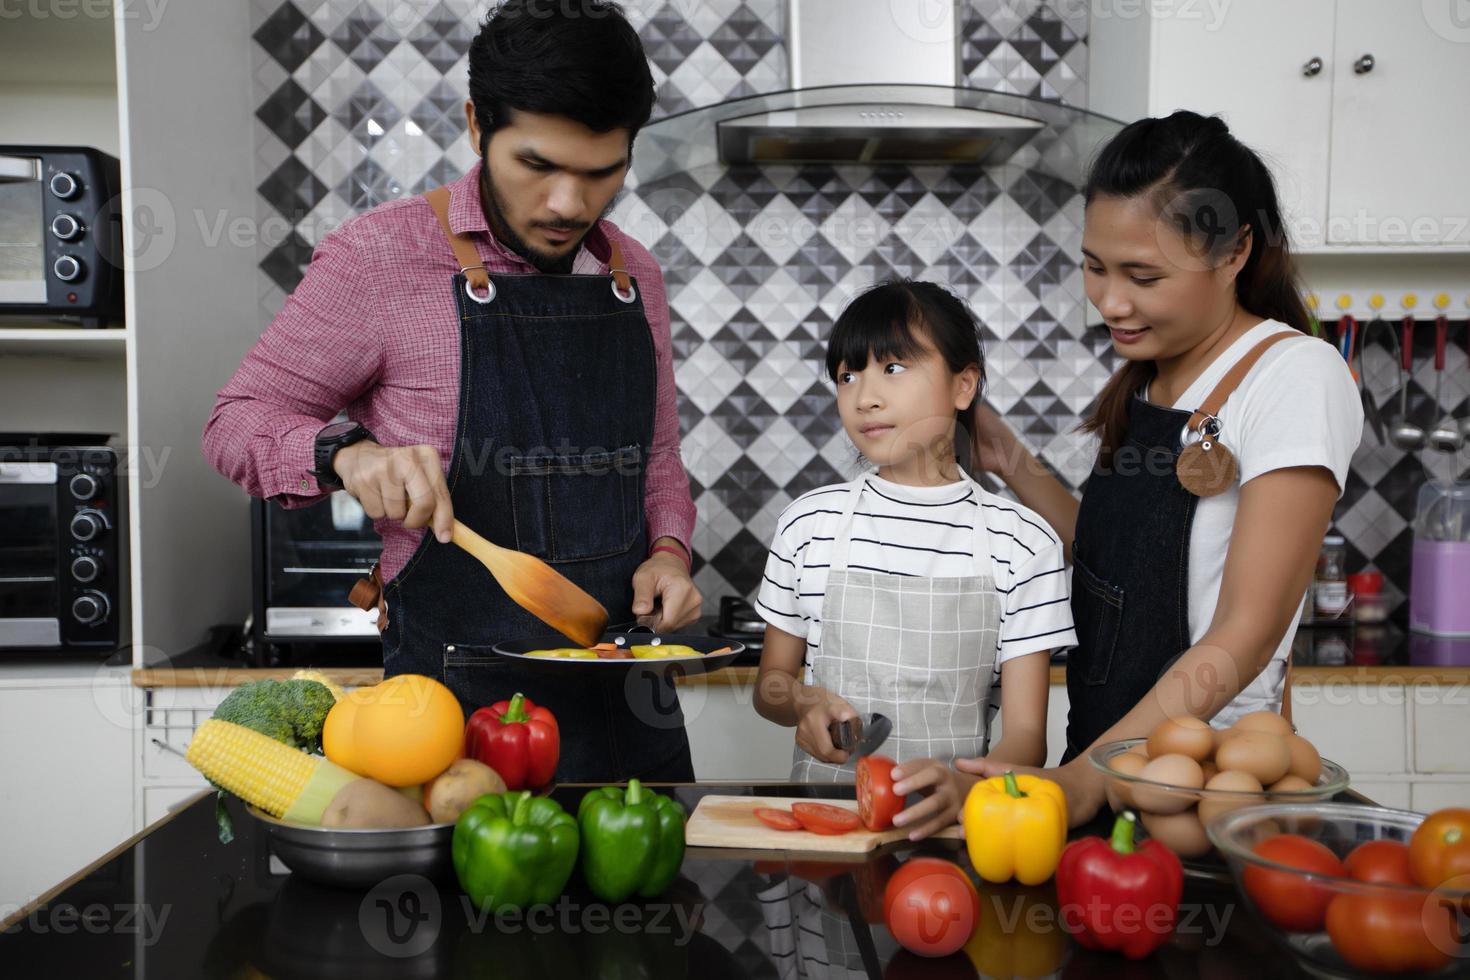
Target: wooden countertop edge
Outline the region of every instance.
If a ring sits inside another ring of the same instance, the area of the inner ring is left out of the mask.
[[[1470,666],[1382,666],[1345,665],[1341,666],[1302,666],[1292,668],[1292,685],[1334,683],[1390,685],[1459,684],[1470,682]],[[263,679],[287,679],[296,672],[296,668],[157,668],[134,668],[131,677],[133,686],[144,688],[180,687],[227,687]],[[754,684],[758,668],[750,665],[724,668],[711,674],[684,677],[677,682],[680,686],[746,687]],[[382,668],[359,667],[355,668],[323,668],[320,672],[343,687],[370,686],[382,680]],[[1065,668],[1054,664],[1050,669],[1050,684],[1065,685]]]

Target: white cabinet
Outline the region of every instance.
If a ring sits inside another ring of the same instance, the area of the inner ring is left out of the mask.
[[[1218,7],[1187,0],[1155,0],[1136,17],[1094,16],[1091,25],[1089,107],[1126,120],[1184,109],[1223,116],[1239,138],[1262,154],[1275,174],[1294,246],[1369,246],[1382,249],[1470,245],[1470,184],[1462,179],[1470,138],[1462,117],[1470,89],[1470,22],[1456,12],[1461,0],[1238,0]]]
[[[695,682],[679,684],[679,697],[686,724],[696,778],[701,781],[787,781],[790,777],[795,729],[776,725],[757,714],[754,706],[755,682],[753,673],[748,680],[709,683]]]
[[[94,663],[39,669],[35,677],[26,677],[27,669],[9,666],[0,680],[0,744],[5,745],[6,792],[0,794],[0,908],[26,903],[88,865],[134,833],[135,722],[141,693],[129,685],[128,670],[100,667]]]

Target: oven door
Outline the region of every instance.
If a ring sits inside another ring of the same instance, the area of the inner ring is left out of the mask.
[[[44,230],[44,202],[41,159],[34,157],[0,154],[0,309],[9,306],[33,306],[47,304],[46,245]]]
[[[60,646],[60,549],[58,543],[58,468],[55,463],[34,461],[0,461],[0,542],[0,648],[52,648]]]
[[[296,639],[377,638],[379,634],[368,614],[348,603],[348,594],[357,580],[367,576],[381,553],[381,541],[359,503],[348,494],[340,491],[311,507],[287,510],[264,501],[259,502],[265,560],[261,569],[264,594],[261,606],[266,638],[275,642]]]

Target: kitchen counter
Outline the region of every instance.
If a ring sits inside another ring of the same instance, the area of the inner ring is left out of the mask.
[[[787,975],[792,954],[814,962],[844,958],[852,977],[976,977],[971,959],[991,975],[1010,975],[1003,963],[1024,958],[1041,974],[1271,978],[1303,976],[1252,920],[1231,885],[1191,878],[1186,887],[1177,932],[1169,944],[1141,963],[1082,949],[1057,928],[1053,890],[985,887],[980,918],[991,927],[972,940],[968,955],[928,961],[899,950],[881,923],[881,888],[897,857],[933,852],[969,865],[960,841],[902,844],[843,865],[817,864],[811,856],[781,851],[688,850],[680,877],[662,900],[610,909],[585,893],[575,872],[564,897],[543,916],[498,922],[481,917],[451,883],[436,887],[413,875],[385,880],[369,892],[326,888],[292,877],[273,859],[260,824],[231,799],[237,837],[227,846],[217,840],[213,797],[203,795],[11,918],[12,927],[0,933],[0,960],[14,976],[360,978],[551,976],[768,977]],[[689,810],[707,793],[832,797],[853,791],[832,786],[700,784],[671,789]],[[573,812],[585,788],[562,786],[552,794]]]

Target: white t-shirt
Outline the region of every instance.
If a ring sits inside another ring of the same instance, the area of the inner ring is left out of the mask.
[[[1224,428],[1219,439],[1235,454],[1240,468],[1239,480],[1227,492],[1199,500],[1191,532],[1188,570],[1190,643],[1199,642],[1213,621],[1242,485],[1265,473],[1289,467],[1321,466],[1330,470],[1342,495],[1350,463],[1362,437],[1364,417],[1359,394],[1341,354],[1331,344],[1303,336],[1268,349],[1217,414]],[[1294,625],[1283,635],[1270,663],[1211,723],[1225,728],[1243,714],[1260,709],[1279,710]],[[1276,320],[1265,320],[1237,340],[1218,357],[1170,408],[1192,411],[1198,408],[1228,371],[1260,341],[1279,332],[1298,332]]]
[[[853,569],[927,577],[966,577],[987,566],[1003,599],[995,669],[1013,657],[1076,645],[1070,604],[1069,579],[1058,537],[1037,514],[966,481],[935,487],[902,486],[872,475],[853,516],[848,565]],[[849,485],[843,484],[814,489],[789,504],[780,517],[755,607],[766,622],[792,635],[805,638],[808,670],[821,639],[821,612],[836,531]],[[978,563],[972,552],[975,522],[983,514],[992,553]]]

